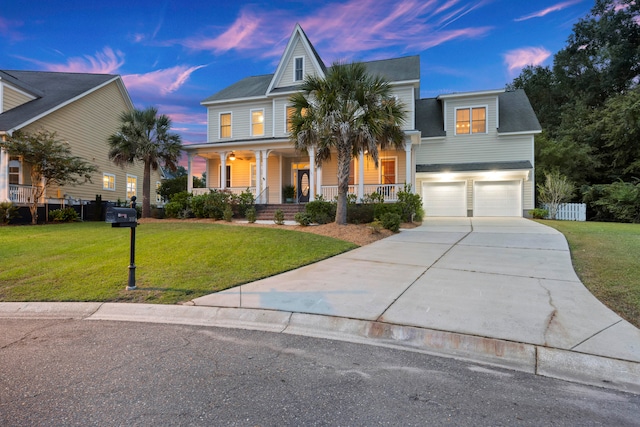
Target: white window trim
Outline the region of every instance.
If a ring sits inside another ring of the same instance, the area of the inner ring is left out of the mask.
[[[103,173],[103,190],[108,191],[116,191],[116,176],[115,174],[107,173]],[[108,188],[104,186],[104,176],[113,177],[113,188]]]
[[[7,185],[9,182],[9,175],[10,177],[9,169],[12,161],[17,161],[18,163],[18,184],[16,185],[22,185],[24,184],[23,173],[23,160],[22,156],[15,156],[7,155],[9,154],[5,151],[3,155],[6,155],[8,159],[7,170]],[[18,159],[16,160],[11,160],[11,157],[18,157]]]
[[[265,112],[264,108],[259,108],[261,109],[250,109],[249,115],[250,127],[250,135],[253,136],[263,136],[265,135],[266,125]],[[253,131],[254,124],[253,121],[253,113],[255,113],[256,112],[262,112],[262,116],[263,120],[262,122],[263,130],[262,134],[254,134]]]
[[[129,196],[129,178],[134,178],[135,180],[135,194],[133,194],[137,197],[138,196],[138,192],[137,187],[138,189],[138,183],[137,176],[129,174],[127,174],[127,178],[125,192],[125,196],[128,200],[132,196]]]
[[[303,56],[295,56],[293,62],[293,82],[300,82],[304,80],[305,70],[305,57]],[[297,59],[301,59],[302,63],[302,74],[301,79],[296,79],[296,65]]]
[[[253,162],[249,163],[249,186],[252,187],[256,187],[257,185],[257,169],[256,162]],[[255,177],[251,175],[254,170],[255,172]]]
[[[221,139],[229,139],[233,137],[233,114],[230,110],[225,112],[219,112],[218,117],[218,138]],[[230,136],[228,137],[222,137],[222,133],[221,116],[227,114],[231,115],[230,116]]]
[[[289,125],[288,110],[289,108],[293,108],[293,106],[289,104],[285,104],[284,109],[284,134],[288,134],[289,132]]]
[[[155,190],[156,194],[156,203],[162,203],[163,201],[161,196],[159,193],[159,189],[161,185],[161,181],[156,181],[156,186]]]
[[[378,169],[378,181],[382,186],[382,168],[381,164],[383,160],[393,159],[395,162],[395,179],[394,177],[395,184],[398,184],[398,171],[399,165],[397,156],[387,156],[383,157],[380,157],[380,166]]]
[[[488,105],[473,105],[461,107],[456,107],[454,111],[453,124],[454,130],[454,134],[458,136],[487,135],[489,127],[488,125],[489,119],[489,110]],[[473,122],[472,111],[475,108],[485,108],[485,132],[480,132],[474,133],[472,130],[473,126]],[[457,131],[457,110],[469,110],[470,116],[470,126],[469,133],[459,134]]]
[[[226,178],[228,179],[229,184],[230,185],[225,188],[231,188],[233,187],[232,172],[233,169],[231,164],[227,162],[226,167],[230,168],[229,169],[229,172]],[[222,165],[221,163],[217,166],[219,166],[219,174],[218,176],[219,188],[222,188],[222,184],[221,177],[222,179],[221,172]]]

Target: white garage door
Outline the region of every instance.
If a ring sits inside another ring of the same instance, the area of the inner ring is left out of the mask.
[[[423,206],[427,217],[450,216],[467,216],[466,197],[466,182],[449,182],[439,183],[423,182],[422,187]]]
[[[522,217],[522,198],[521,181],[496,181],[492,182],[474,182],[474,216],[509,216]]]

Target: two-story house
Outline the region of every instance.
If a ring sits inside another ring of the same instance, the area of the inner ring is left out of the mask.
[[[393,95],[405,104],[408,114],[403,128],[406,136],[403,148],[381,151],[378,168],[364,151],[352,160],[349,192],[359,197],[376,192],[384,195],[386,201],[393,202],[406,182],[422,195],[427,216],[521,216],[534,207],[533,158],[533,136],[541,130],[524,91],[508,92],[501,90],[445,95],[432,99],[420,99],[420,57],[410,56],[363,63],[369,73],[382,76],[390,83]],[[207,142],[187,146],[189,176],[194,155],[205,159],[208,189],[188,189],[196,193],[218,188],[240,193],[248,188],[256,195],[257,203],[278,204],[282,202],[282,188],[291,185],[296,188],[296,201],[303,203],[321,194],[325,200],[332,200],[337,194],[337,166],[335,157],[316,167],[314,149],[301,153],[294,149],[289,137],[289,119],[292,109],[288,103],[289,97],[298,90],[306,75],[325,75],[327,68],[301,27],[297,24],[274,74],[245,78],[205,99],[202,103],[208,110]]]
[[[135,164],[121,169],[108,159],[108,137],[119,129],[121,112],[134,109],[121,77],[117,75],[30,71],[0,70],[0,138],[5,138],[18,130],[35,133],[41,130],[56,132],[58,139],[69,143],[72,153],[97,167],[98,171],[93,174],[91,182],[80,185],[49,189],[40,202],[55,204],[78,204],[93,200],[100,194],[103,201],[127,200],[136,195],[140,196],[143,176],[143,164]],[[9,156],[4,150],[0,150],[0,201],[11,201],[18,205],[26,205],[31,195],[31,187],[30,166],[17,156]],[[160,173],[153,173],[152,183],[160,181]],[[155,193],[156,186],[152,185],[151,192],[152,201],[157,197]]]

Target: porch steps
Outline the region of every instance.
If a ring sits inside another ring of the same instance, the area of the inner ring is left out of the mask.
[[[257,217],[258,220],[273,220],[274,218],[275,212],[279,209],[283,211],[285,220],[293,220],[296,213],[300,212],[304,212],[305,208],[305,204],[293,204],[276,204],[260,205],[256,205]]]

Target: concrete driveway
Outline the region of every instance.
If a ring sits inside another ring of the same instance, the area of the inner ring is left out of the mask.
[[[588,365],[595,378],[589,382],[602,385],[612,381],[635,384],[640,391],[640,331],[601,304],[582,284],[573,270],[568,245],[563,235],[550,227],[522,218],[429,218],[420,226],[350,252],[292,271],[194,300],[196,306],[223,307],[279,311],[293,314],[287,323],[287,331],[335,338],[337,333],[361,337],[381,339],[391,344],[408,345],[464,358],[471,358],[527,370],[533,365],[539,373],[562,377],[562,373],[550,372],[555,369],[575,371],[564,376],[571,379]],[[608,367],[613,361],[622,365],[614,369],[621,378],[614,378]]]

